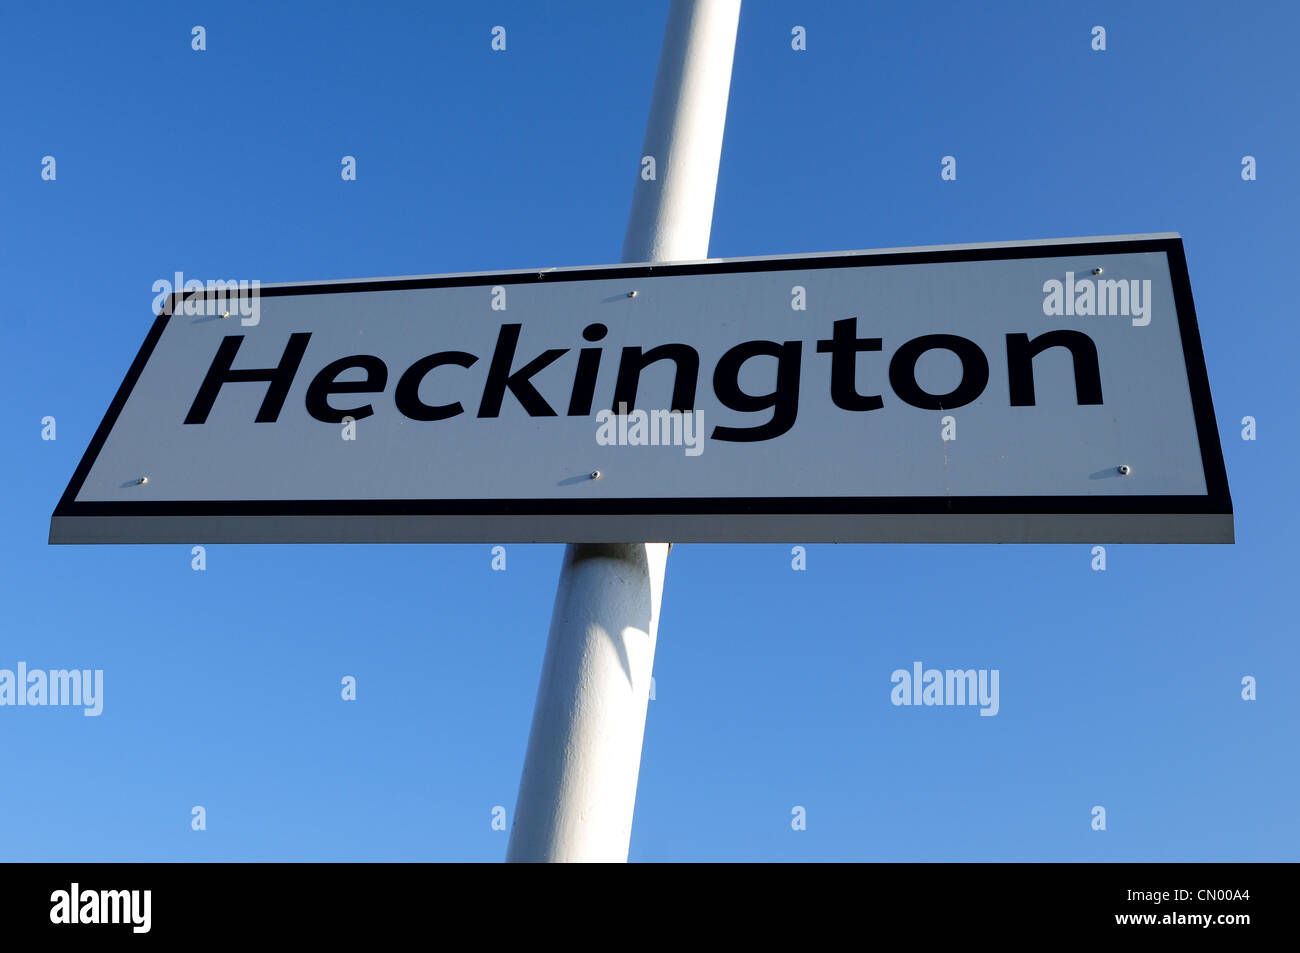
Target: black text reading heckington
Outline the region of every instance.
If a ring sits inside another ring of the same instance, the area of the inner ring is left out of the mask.
[[[716,399],[727,409],[744,413],[771,413],[769,420],[751,427],[717,426],[710,436],[716,440],[746,442],[773,439],[792,429],[797,417],[804,342],[754,340],[737,344],[719,358],[711,378]],[[888,362],[888,380],[895,396],[906,404],[926,410],[950,410],[970,403],[985,393],[990,375],[988,358],[974,341],[952,334],[928,334],[911,339],[897,349]],[[255,419],[257,423],[276,423],[312,335],[292,332],[277,367],[265,368],[233,367],[244,335],[224,336],[184,421],[199,426],[206,421],[224,384],[262,381],[268,388]],[[1088,334],[1072,329],[1054,329],[1032,338],[1023,332],[1005,334],[1009,406],[1035,406],[1033,358],[1050,348],[1064,348],[1072,359],[1077,404],[1086,406],[1103,403],[1097,348]],[[497,418],[508,393],[533,417],[558,416],[554,405],[534,385],[531,378],[569,352],[570,348],[552,348],[523,363],[515,356],[522,325],[505,323],[500,329],[476,412],[477,418]],[[342,408],[331,403],[332,395],[384,393],[389,382],[389,368],[377,355],[357,354],[331,361],[314,376],[306,391],[306,412],[319,421],[339,424],[346,416],[358,421],[375,413],[370,403]],[[647,350],[636,346],[624,347],[619,358],[610,408],[636,408],[641,371],[656,362],[670,361],[675,367],[670,410],[694,411],[700,367],[700,352],[685,343],[664,343]],[[883,350],[883,338],[858,336],[856,317],[833,321],[831,337],[816,341],[816,351],[830,360],[830,395],[837,408],[865,413],[885,407],[885,398],[858,378],[858,355]],[[471,368],[480,358],[466,351],[451,350],[428,354],[411,363],[398,378],[392,398],[399,413],[415,421],[441,421],[467,412],[461,401],[433,406],[422,401],[418,393],[425,377],[440,368]],[[586,416],[591,414],[603,348],[581,347],[568,397],[566,416]],[[955,388],[946,394],[930,394],[918,385],[915,370],[921,355],[936,349],[949,351],[961,361],[961,377]],[[776,384],[769,393],[753,394],[740,388],[741,369],[749,360],[776,360]],[[604,324],[590,324],[582,332],[586,342],[600,342],[608,332]],[[364,379],[341,381],[338,377],[355,368],[365,373]]]

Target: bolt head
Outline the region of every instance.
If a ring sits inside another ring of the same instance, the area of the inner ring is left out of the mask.
[[[1120,474],[1125,476],[1129,475],[1132,471],[1130,465],[1120,465],[1117,469]]]
[[[593,470],[590,474],[590,479],[595,480],[600,479],[602,475],[601,471],[597,470]]]

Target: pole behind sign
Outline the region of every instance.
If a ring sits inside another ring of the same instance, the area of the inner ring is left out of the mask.
[[[631,544],[571,544],[566,546],[507,854],[507,861],[627,861],[664,579],[669,543]],[[626,262],[706,259],[741,0],[671,0],[622,258]]]

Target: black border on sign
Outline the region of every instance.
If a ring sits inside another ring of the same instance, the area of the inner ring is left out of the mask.
[[[736,260],[662,265],[647,264],[552,271],[493,273],[278,286],[260,290],[260,297],[590,280],[941,263],[1154,252],[1167,255],[1207,493],[1203,495],[902,497],[763,497],[619,499],[333,500],[80,502],[75,499],[169,321],[175,293],[155,321],[53,513],[51,518],[165,516],[399,516],[404,515],[537,516],[840,514],[997,514],[1020,515],[1158,514],[1232,514],[1231,500],[1181,237],[1088,242]]]

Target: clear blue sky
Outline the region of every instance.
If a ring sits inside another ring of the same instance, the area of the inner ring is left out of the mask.
[[[1296,579],[1296,329],[1298,10],[1292,3],[787,3],[745,0],[710,251],[725,256],[1165,231],[1183,233],[1236,512],[1236,546],[1109,546],[1107,572],[1091,571],[1089,546],[809,546],[807,572],[791,571],[789,546],[679,545],[670,557],[631,859],[1298,859]],[[300,4],[6,4],[0,14],[0,248],[7,348],[0,586],[0,668],[103,668],[105,711],[0,707],[0,857],[23,859],[502,859],[508,835],[490,829],[492,807],[513,808],[562,547],[510,546],[507,572],[491,572],[488,546],[210,546],[205,573],[191,571],[188,546],[47,547],[48,517],[151,323],[152,282],[173,274],[282,281],[611,263],[621,248],[667,3]],[[913,663],[1000,670],[1001,712],[891,706],[889,673]],[[940,182],[940,157],[958,157],[958,181]],[[358,678],[357,702],[339,700],[339,679]],[[358,181],[340,180],[341,156],[357,157]],[[506,53],[488,49],[495,24],[508,28]],[[1107,27],[1107,52],[1090,51],[1093,25]],[[1241,156],[1257,157],[1258,181],[1241,180]],[[808,51],[790,50],[793,25],[807,27]],[[1258,678],[1258,701],[1240,699],[1242,676]],[[1258,440],[1240,439],[1242,416],[1258,418]],[[1090,830],[1092,806],[1106,806],[1108,830]],[[192,806],[206,807],[208,830],[190,830]],[[207,51],[190,50],[193,25],[207,28]],[[807,808],[807,831],[791,830],[792,806]],[[57,418],[57,441],[40,439],[44,416]],[[57,180],[41,180],[44,155],[56,157]]]

